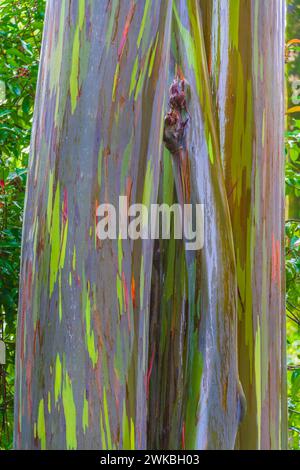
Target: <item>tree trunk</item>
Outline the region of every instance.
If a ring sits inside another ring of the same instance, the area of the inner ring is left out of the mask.
[[[106,2],[81,1],[68,2],[48,2],[33,136],[23,241],[16,395],[16,424],[15,443],[18,448],[127,448],[146,448],[146,377],[148,365],[148,333],[151,271],[153,244],[151,240],[107,240],[100,243],[96,236],[96,208],[101,203],[110,203],[117,207],[119,194],[127,195],[131,203],[143,203],[148,206],[157,200],[159,159],[162,142],[162,126],[164,95],[168,65],[171,16],[171,2]]]
[[[102,1],[79,0],[70,2],[48,2],[34,120],[23,237],[17,356],[15,419],[15,447],[29,449],[126,449],[143,448],[232,449],[235,444],[239,423],[244,413],[244,398],[238,375],[238,365],[249,408],[237,442],[240,448],[276,448],[285,447],[285,389],[283,375],[284,336],[282,279],[283,165],[283,1],[231,0]],[[98,204],[105,203],[118,207],[120,194],[128,197],[129,204],[142,203],[148,207],[155,202],[204,204],[204,249],[189,253],[183,240],[128,240],[119,231],[116,240],[99,241],[96,234]],[[175,76],[185,77],[190,95],[184,148],[178,153],[161,149],[169,87]]]
[[[247,413],[240,430],[237,446],[242,449],[272,449],[285,448],[287,443],[286,374],[285,340],[284,249],[284,137],[284,30],[285,2],[268,0],[215,0],[211,2],[200,1],[206,22],[205,38],[216,112],[218,118],[222,157],[235,246],[237,268],[238,300],[239,372],[247,402]]]
[[[190,97],[188,108],[190,119],[186,148],[183,154],[172,155],[177,194],[180,203],[204,204],[205,217],[204,224],[204,249],[196,253],[186,252],[186,304],[183,312],[186,316],[186,337],[177,352],[183,351],[183,394],[181,406],[181,426],[177,426],[177,439],[174,440],[174,424],[164,422],[161,428],[165,435],[171,430],[170,439],[163,445],[171,448],[206,449],[219,448],[231,449],[234,445],[236,434],[243,410],[243,395],[240,388],[237,369],[237,355],[236,332],[237,323],[236,310],[237,293],[234,254],[231,227],[211,99],[211,94],[199,12],[193,1],[176,1],[174,5],[173,41],[170,79],[175,76],[177,70],[182,70],[190,88]],[[164,406],[157,413],[156,424],[164,415]],[[177,402],[172,399],[167,402],[171,408],[177,407]],[[170,261],[168,257],[164,266],[166,271]],[[179,365],[181,357],[172,358]],[[160,391],[160,387],[155,383],[153,388]],[[172,377],[165,381],[168,387]],[[164,304],[160,314],[164,316]],[[174,269],[175,277],[178,269]],[[178,332],[183,331],[178,326]]]

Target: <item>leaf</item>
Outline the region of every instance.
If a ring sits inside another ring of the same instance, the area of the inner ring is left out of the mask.
[[[8,87],[13,94],[17,96],[20,96],[21,94],[21,89],[19,85],[18,84],[14,84],[8,83]]]
[[[22,45],[24,50],[31,56],[33,55],[32,50],[32,49],[31,45],[22,40],[21,41]]]
[[[294,44],[300,44],[300,39],[293,39],[291,40],[286,43],[286,47],[289,47]]]
[[[0,118],[2,118],[11,114],[12,110],[8,109],[3,109],[1,110],[0,111]]]
[[[290,159],[294,162],[296,162],[298,160],[300,152],[299,154],[299,152],[298,148],[291,148],[290,151]]]
[[[32,99],[30,95],[27,95],[24,99],[22,105],[22,109],[24,113],[24,114],[28,114],[31,108],[32,103]]]
[[[291,114],[300,112],[300,106],[296,106],[291,108],[290,107],[287,111],[287,114]]]

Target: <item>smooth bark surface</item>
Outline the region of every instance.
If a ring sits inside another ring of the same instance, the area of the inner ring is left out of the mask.
[[[237,305],[236,276],[233,244],[229,213],[211,101],[211,93],[199,12],[192,1],[177,1],[174,5],[172,56],[170,78],[176,76],[176,70],[182,70],[189,85],[189,93],[188,112],[190,116],[185,148],[172,156],[177,198],[180,204],[204,204],[204,249],[197,252],[186,252],[186,290],[185,309],[178,310],[186,319],[186,329],[181,347],[176,350],[181,357],[184,350],[183,363],[184,376],[183,380],[184,389],[181,407],[182,422],[175,438],[172,424],[169,429],[162,408],[157,413],[157,418],[163,420],[162,431],[165,437],[170,431],[170,440],[163,443],[171,448],[206,449],[229,449],[234,447],[237,429],[244,408],[243,397],[238,378],[236,333],[237,323],[236,309]],[[172,411],[178,413],[177,402],[172,401],[168,404],[172,421]],[[181,332],[182,319],[177,319],[177,331]],[[164,378],[166,384],[173,383],[171,374],[168,379]],[[175,267],[174,276],[174,284],[178,275]],[[167,349],[163,354],[168,356],[171,351]],[[165,364],[158,363],[158,367],[164,368]],[[179,257],[176,263],[183,263]],[[164,307],[160,313],[164,316]],[[176,362],[181,364],[178,356]]]
[[[148,369],[148,332],[152,251],[152,240],[135,241],[118,239],[100,242],[96,236],[96,208],[101,203],[109,203],[117,207],[119,194],[127,195],[131,204],[138,202],[148,206],[157,200],[159,159],[161,153],[164,94],[168,64],[171,15],[171,2],[103,2],[82,0],[70,2],[49,1],[47,7],[43,48],[33,136],[23,241],[22,271],[21,278],[23,282],[20,303],[16,396],[16,424],[15,443],[17,448],[90,448],[101,449],[146,447],[146,380]]]
[[[205,39],[216,113],[218,117],[222,157],[235,246],[239,303],[238,307],[239,365],[240,376],[247,402],[247,413],[240,430],[237,446],[242,449],[276,449],[286,447],[287,433],[285,332],[283,234],[284,224],[284,37],[285,2],[268,0],[215,0],[211,2],[200,0],[203,16],[206,20]]]
[[[105,1],[79,0],[70,2],[48,1],[34,122],[24,227],[18,335],[15,417],[15,447],[29,449],[129,449],[140,448],[233,449],[245,406],[239,373],[247,398],[247,413],[236,444],[241,448],[276,448],[285,447],[285,402],[282,358],[284,351],[282,260],[283,184],[283,36],[284,0],[173,0]],[[183,240],[123,240],[118,231],[116,240],[101,241],[96,237],[97,207],[103,202],[117,207],[120,194],[128,196],[129,203],[204,203],[204,250],[189,253]],[[184,149],[174,155],[163,148],[164,116],[168,108],[169,88],[176,75],[189,82],[188,122]]]

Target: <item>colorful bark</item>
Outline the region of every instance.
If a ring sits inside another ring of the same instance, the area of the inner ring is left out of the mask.
[[[177,340],[182,329],[180,325],[187,323],[175,359],[178,364],[182,361],[183,376],[176,379],[183,382],[183,395],[180,402],[169,402],[169,423],[165,419],[164,409],[160,409],[157,413],[158,422],[160,415],[164,425],[160,426],[164,434],[164,445],[169,448],[206,449],[228,449],[233,448],[240,418],[243,411],[243,397],[238,378],[236,332],[237,323],[236,308],[237,297],[235,265],[231,227],[213,112],[210,87],[201,24],[198,11],[193,2],[179,1],[174,3],[172,57],[170,72],[170,78],[182,70],[190,88],[190,97],[188,105],[188,112],[190,116],[186,140],[186,148],[172,155],[177,198],[180,204],[189,203],[204,203],[204,249],[200,252],[186,252],[186,292],[185,307],[179,310],[184,319],[174,315],[177,325]],[[178,406],[180,406],[181,423],[176,435],[172,425],[172,415],[178,415]],[[167,384],[172,383],[173,375],[166,379],[163,359],[159,357],[157,366],[163,377]],[[169,350],[165,351],[163,357],[172,353],[172,342]],[[167,315],[167,311],[162,308],[161,315]],[[174,269],[174,280],[178,269]]]
[[[48,2],[35,114],[24,225],[18,339],[15,420],[15,444],[16,448],[119,449],[149,448],[233,449],[243,408],[243,395],[238,377],[237,312],[239,308],[239,343],[240,371],[248,402],[248,413],[239,438],[239,447],[281,447],[279,436],[280,418],[281,354],[284,335],[282,331],[281,228],[282,189],[274,185],[282,180],[282,158],[280,140],[282,135],[280,87],[282,83],[281,64],[283,1],[272,3],[271,11],[258,0],[203,1],[183,0],[107,1],[80,0],[71,2]],[[98,241],[96,234],[96,208],[101,202],[118,206],[119,195],[128,195],[129,203],[190,202],[205,204],[204,250],[188,253],[182,241],[125,240],[119,232],[116,240]],[[191,117],[187,130],[186,147],[182,155],[162,153],[163,119],[167,107],[168,89],[175,75],[184,75],[190,86],[189,112]],[[273,77],[276,83],[269,87],[264,84]],[[268,23],[270,12],[277,28]],[[249,442],[245,437],[246,425],[250,431]]]
[[[219,131],[227,192],[233,231],[238,276],[239,312],[238,334],[239,338],[239,371],[247,402],[247,413],[239,433],[237,447],[243,449],[272,449],[285,448],[287,437],[285,375],[285,330],[283,236],[284,210],[284,151],[283,147],[284,113],[284,25],[285,1],[236,0],[207,2],[200,0],[203,16],[212,20],[206,26],[206,46],[217,117],[220,123]]]
[[[128,195],[130,204],[156,202],[159,177],[159,157],[162,144],[162,121],[164,113],[164,94],[168,64],[171,16],[171,2],[98,2],[82,0],[73,2],[48,2],[33,134],[25,220],[24,224],[16,392],[16,423],[15,444],[16,448],[103,448],[146,448],[146,380],[148,369],[148,332],[152,254],[152,240],[107,240],[100,243],[96,236],[96,209],[99,203],[111,203],[117,207],[119,194]]]

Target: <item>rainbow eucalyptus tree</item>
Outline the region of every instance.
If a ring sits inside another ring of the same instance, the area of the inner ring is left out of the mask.
[[[242,449],[277,449],[285,446],[287,423],[285,379],[285,325],[283,236],[284,224],[284,151],[283,147],[284,113],[283,73],[284,13],[285,1],[221,1],[206,2],[202,0],[201,5],[203,13],[205,42],[214,102],[219,125],[219,138],[223,163],[227,195],[230,211],[236,258],[238,299],[238,339],[239,373],[247,401],[247,413],[239,431],[237,446]]]
[[[23,239],[18,335],[15,413],[15,447],[25,449],[183,449],[284,448],[286,443],[284,364],[284,322],[282,264],[283,191],[283,120],[284,0],[256,0],[109,0],[105,1],[75,0],[68,2],[48,1],[33,129]],[[189,251],[185,240],[127,239],[120,230],[115,239],[97,239],[97,207],[102,203],[118,206],[119,196],[127,196],[129,204],[142,203],[148,208],[154,203],[204,204],[204,249]]]

